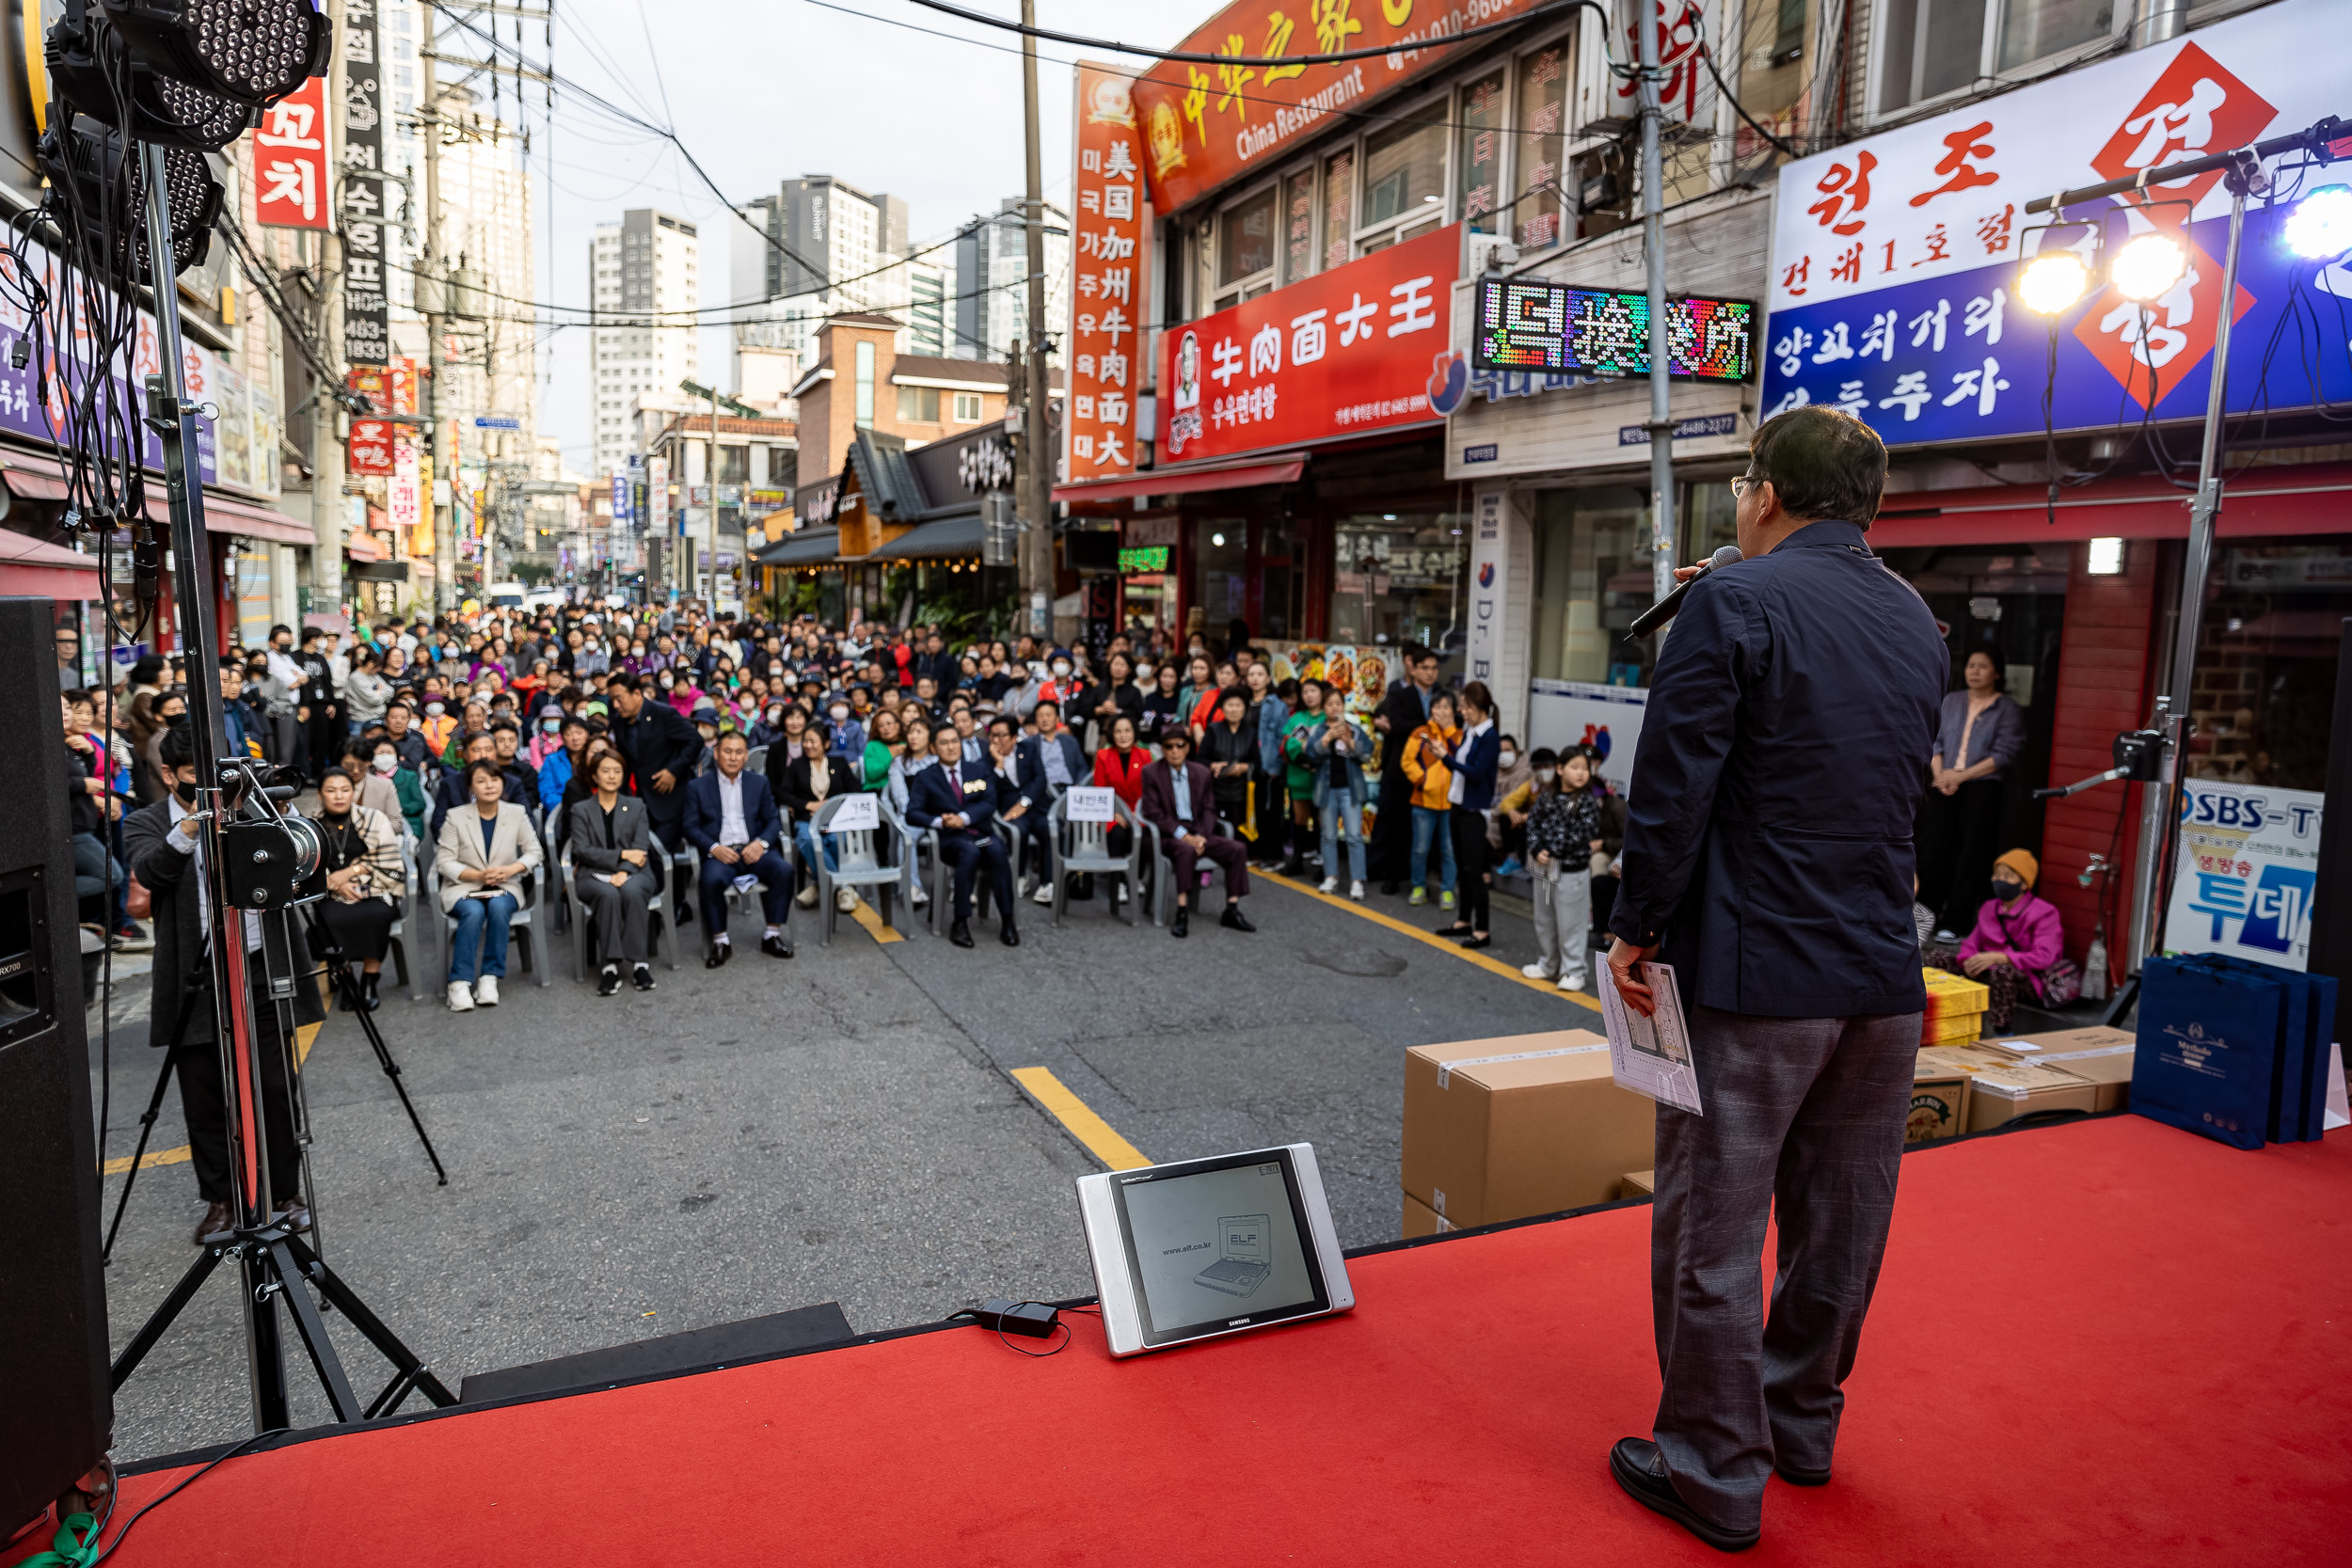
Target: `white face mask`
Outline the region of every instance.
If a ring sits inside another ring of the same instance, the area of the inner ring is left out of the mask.
[[[1154,673],[1152,667],[1146,665],[1138,665],[1136,670],[1136,679],[1138,684],[1147,683],[1152,680]]]
[[[1516,751],[1504,750],[1499,753],[1499,763],[1501,767],[1507,768],[1515,765],[1517,758]]]
[[[847,705],[835,705],[829,710],[831,718],[837,722],[846,721],[850,716],[850,709]]]
[[[432,701],[425,704],[425,711],[429,717],[437,717],[445,713],[445,705],[437,701]]]
[[[1071,673],[1071,666],[1065,661],[1057,661],[1052,667],[1052,673],[1057,679],[1065,678]]]
[[[398,766],[398,758],[396,754],[389,753],[378,753],[372,758],[372,769],[378,774],[390,774]]]
[[[1549,785],[1556,777],[1556,769],[1547,768],[1535,769],[1534,776],[1541,784]]]

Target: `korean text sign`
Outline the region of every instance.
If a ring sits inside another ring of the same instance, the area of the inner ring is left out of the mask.
[[[2105,257],[2088,255],[2097,282],[2083,301],[2053,319],[2029,311],[2016,296],[2019,265],[2042,245],[2087,239],[2084,227],[2043,232],[2027,201],[2300,129],[2344,107],[2341,58],[2308,42],[2343,20],[2332,0],[2285,0],[2217,25],[1784,166],[1776,213],[1761,406],[1767,416],[1804,403],[1835,404],[1867,421],[1892,445],[2039,434],[2053,337],[2057,355],[2050,420],[2058,430],[2138,425],[2153,397],[2154,419],[2200,418],[2204,409],[2219,311],[2229,197],[2216,173],[2069,210],[2105,230]],[[2294,290],[2328,319],[2352,295],[2352,271],[2295,261],[2278,242],[2286,206],[2249,209],[2237,293],[2229,391],[2232,409],[2309,405],[2314,374],[2328,398],[2352,397],[2352,366],[2343,353],[2264,368],[2266,346]],[[2133,236],[2153,230],[2186,237],[2190,265],[2176,287],[2143,307],[2106,287],[2103,262]]]
[[[345,254],[345,290],[343,307],[343,358],[353,364],[382,364],[389,352],[386,258],[386,183],[380,168],[383,143],[381,78],[377,61],[378,30],[375,0],[346,0],[339,34],[343,55],[342,154],[344,176],[340,194],[341,228]]]
[[[1163,213],[1176,212],[1246,171],[1272,166],[1303,138],[1327,129],[1334,111],[1361,109],[1368,101],[1432,70],[1460,46],[1445,41],[1470,25],[1501,22],[1534,8],[1534,0],[1309,0],[1304,4],[1280,4],[1271,0],[1234,0],[1182,42],[1180,51],[1233,56],[1233,64],[1164,61],[1136,82],[1134,94],[1149,155],[1153,203]],[[1338,53],[1387,46],[1385,55],[1318,65],[1244,65],[1239,59]]]
[[[326,77],[310,77],[284,99],[263,110],[260,125],[252,133],[256,220],[266,226],[325,230],[331,223],[331,180],[329,174]]]
[[[2185,786],[2180,863],[2166,924],[2166,949],[2175,953],[2217,953],[2298,971],[2307,970],[2325,796],[2319,794],[2194,779]]]
[[[1070,403],[1064,424],[1064,474],[1073,483],[1126,476],[1135,470],[1136,399],[1141,389],[1148,301],[1150,214],[1128,73],[1083,63],[1077,67],[1072,317],[1065,359],[1071,370]]]
[[[1170,461],[1223,455],[1437,420],[1430,388],[1442,388],[1451,368],[1447,303],[1460,269],[1461,227],[1455,224],[1163,333],[1159,378],[1165,427],[1161,454]]]

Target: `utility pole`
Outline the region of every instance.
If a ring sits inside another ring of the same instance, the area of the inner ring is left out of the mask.
[[[440,405],[447,309],[446,277],[440,255],[440,206],[439,164],[441,129],[437,74],[437,14],[434,0],[428,0],[421,8],[424,21],[424,47],[419,51],[421,73],[422,135],[425,161],[422,253],[413,281],[425,310],[428,338],[428,364],[422,404],[427,424],[432,483],[422,501],[433,520],[435,583],[436,612],[446,615],[455,610],[453,508],[441,505],[437,499],[445,484],[455,497]]]
[[[314,606],[324,614],[337,610],[342,599],[342,562],[346,508],[344,499],[345,455],[339,425],[341,387],[321,386],[313,391],[311,412],[312,594]],[[319,264],[313,276],[322,279],[318,317],[321,343],[327,345],[330,362],[341,365],[342,334],[341,316],[342,264],[339,230],[332,226],[316,233]],[[327,159],[331,188],[339,194],[342,186],[330,177],[344,167],[341,139],[342,115],[332,109],[325,116],[330,143]],[[340,47],[333,51],[326,81],[326,103],[340,107],[345,101],[344,70]],[[341,0],[328,0],[327,13],[337,38],[342,38],[343,20]],[[274,468],[278,455],[271,451],[261,459]],[[266,315],[253,318],[266,325]]]
[[[720,397],[714,380],[710,392],[710,437],[707,467],[708,502],[706,517],[708,563],[708,587],[704,608],[706,617],[715,617],[719,594],[719,483],[718,477],[720,455]]]
[[[1645,426],[1650,436],[1652,506],[1654,524],[1653,595],[1661,602],[1675,587],[1677,528],[1673,464],[1663,223],[1662,159],[1661,147],[1660,24],[1657,0],[1638,0],[1639,104],[1650,368],[1650,415]],[[1666,633],[1661,626],[1654,645],[1661,655]]]
[[[1054,546],[1051,497],[1055,453],[1046,430],[1049,395],[1044,247],[1044,226],[1036,41],[1032,32],[1023,33],[1026,173],[1025,199],[1027,368],[1022,449],[1026,458],[1021,504],[1023,528],[1019,537],[1019,574],[1026,622],[1033,636],[1044,637],[1050,633]],[[1035,27],[1034,0],[1022,0],[1024,27]]]

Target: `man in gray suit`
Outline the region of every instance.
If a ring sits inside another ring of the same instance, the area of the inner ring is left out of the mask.
[[[569,833],[576,892],[587,905],[600,966],[598,995],[609,997],[619,990],[622,965],[631,965],[633,985],[642,992],[656,987],[648,961],[649,900],[660,891],[659,874],[651,864],[652,839],[644,801],[620,792],[627,769],[618,752],[605,752],[596,763],[595,794],[573,805]]]
[[[1642,964],[1659,955],[1675,969],[1684,998],[1703,1115],[1657,1107],[1651,1286],[1662,1388],[1651,1439],[1620,1440],[1610,1455],[1613,1476],[1632,1497],[1724,1551],[1756,1542],[1768,1476],[1808,1486],[1828,1482],[1843,1393],[1888,1235],[1925,998],[1911,912],[1913,816],[1924,785],[1949,657],[1928,607],[1865,546],[1884,481],[1885,450],[1868,427],[1832,407],[1803,406],[1766,421],[1752,441],[1749,473],[1733,483],[1741,561],[1693,584],[1661,654],[1635,756],[1610,968],[1626,1005],[1647,1015],[1655,1005]],[[1778,1258],[1769,1323],[1759,1321],[1762,1239],[1777,1205]]]

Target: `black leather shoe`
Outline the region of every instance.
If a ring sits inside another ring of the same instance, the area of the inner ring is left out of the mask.
[[[1188,937],[1188,906],[1179,906],[1174,912],[1169,927],[1171,937],[1182,939]]]
[[[1223,927],[1243,932],[1253,932],[1257,929],[1237,906],[1229,905],[1220,915],[1219,924]]]
[[[295,1234],[306,1234],[311,1229],[311,1216],[306,1199],[296,1193],[288,1195],[281,1199],[278,1216],[290,1231]]]
[[[1808,1487],[1816,1487],[1827,1485],[1833,1478],[1830,1470],[1812,1471],[1801,1469],[1775,1463],[1775,1469],[1782,1479],[1790,1484]]]
[[[1704,1519],[1683,1500],[1674,1487],[1660,1450],[1652,1441],[1626,1437],[1613,1446],[1609,1458],[1611,1474],[1622,1490],[1644,1506],[1678,1524],[1710,1546],[1728,1552],[1745,1549],[1760,1540],[1760,1528],[1740,1531],[1726,1530]]]
[[[794,956],[794,951],[788,936],[779,934],[771,936],[764,936],[761,942],[761,951],[769,957],[788,959]]]
[[[381,1005],[381,997],[379,990],[380,974],[367,974],[362,976],[361,989],[361,1004],[365,1010],[372,1011],[377,1010]]]
[[[230,1205],[223,1201],[215,1201],[208,1204],[207,1212],[195,1229],[192,1239],[197,1245],[204,1245],[210,1238],[228,1232],[235,1221]]]
[[[649,992],[656,989],[656,980],[648,965],[639,964],[634,967],[632,977],[632,983],[635,989],[642,992]]]
[[[706,956],[706,968],[714,970],[725,964],[731,956],[731,942],[712,943]]]
[[[962,948],[972,948],[975,944],[967,920],[956,919],[951,924],[949,939],[953,944]]]
[[[1021,944],[1021,937],[1016,926],[1009,919],[1002,923],[1000,929],[1000,941],[1004,946],[1014,947]]]
[[[597,987],[597,996],[610,997],[615,994],[620,988],[621,982],[620,971],[616,965],[607,965],[600,973]]]

